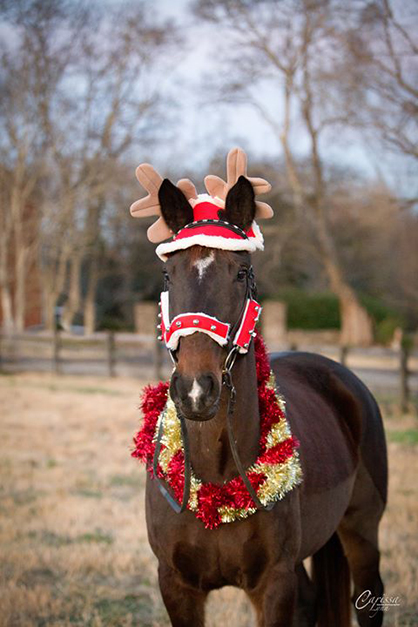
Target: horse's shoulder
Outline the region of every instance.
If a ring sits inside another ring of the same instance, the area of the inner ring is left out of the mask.
[[[340,363],[319,354],[306,352],[290,351],[289,352],[273,353],[270,358],[272,367],[279,388],[283,390],[285,395],[294,398],[302,393],[320,398],[331,408],[341,423],[347,426],[354,447],[358,446],[361,441],[365,414],[365,408],[372,395],[354,373]]]

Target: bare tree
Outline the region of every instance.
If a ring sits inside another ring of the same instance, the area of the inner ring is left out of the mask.
[[[378,135],[391,150],[418,161],[418,38],[417,34],[418,22],[416,3],[408,0],[396,3],[389,0],[375,0],[371,2],[364,2],[358,16],[356,27],[350,32],[349,45],[352,62],[361,68],[363,88],[366,101],[364,107],[356,112],[359,122],[377,131]]]
[[[9,331],[13,327],[20,331],[24,328],[26,305],[25,296],[26,292],[25,287],[28,268],[32,262],[37,249],[36,226],[35,215],[38,209],[31,202],[37,185],[42,177],[44,165],[37,127],[36,109],[26,87],[31,82],[32,72],[25,60],[3,51],[1,58],[2,66],[1,76],[3,87],[0,108],[0,126],[2,139],[0,145],[0,152],[3,170],[4,186],[2,190],[2,252],[0,258],[0,268],[3,312],[5,325]],[[10,276],[11,264],[13,264],[13,282]]]
[[[4,231],[1,263],[3,276],[7,266],[8,282],[2,280],[3,319],[9,328],[13,326],[20,330],[24,328],[26,305],[26,288],[29,268],[38,262],[41,249],[41,228],[43,208],[43,188],[48,172],[52,133],[48,112],[65,70],[72,55],[74,39],[62,26],[68,23],[69,14],[74,16],[70,29],[77,33],[83,24],[84,12],[76,11],[73,3],[54,0],[43,2],[35,0],[19,0],[14,3],[5,3],[1,16],[6,33],[1,50],[1,64],[0,77],[3,94],[0,106],[0,127],[2,131],[0,146],[1,161],[7,180],[2,194]],[[58,39],[53,35],[62,28],[62,36]],[[11,273],[11,259],[14,267]]]
[[[10,192],[5,202],[3,241],[12,247],[15,261],[14,296],[19,328],[23,326],[24,282],[29,252],[40,261],[47,327],[54,325],[54,309],[60,295],[67,293],[63,322],[69,328],[75,314],[83,307],[87,333],[94,331],[96,289],[101,270],[100,255],[107,236],[103,231],[103,217],[110,189],[117,184],[116,166],[133,146],[148,142],[159,121],[156,82],[153,72],[161,56],[174,40],[173,29],[160,22],[144,4],[132,5],[125,3],[105,10],[99,4],[54,0],[20,0],[7,6],[3,18],[12,35],[4,46],[2,79],[7,97],[1,101],[0,122],[6,132],[1,146],[4,169],[8,174]],[[30,195],[36,189],[35,210],[42,228],[34,228],[32,240],[24,239],[23,214]],[[5,319],[12,314],[10,281],[6,280],[5,264],[10,263],[10,253],[4,253],[1,258],[0,279]],[[83,297],[81,286],[81,271],[87,286]]]
[[[96,24],[95,31],[86,32],[81,45],[80,56],[73,69],[79,81],[79,89],[76,100],[69,98],[73,115],[71,123],[78,141],[72,143],[73,157],[76,164],[76,175],[71,185],[77,196],[76,215],[72,225],[76,246],[69,262],[69,296],[63,323],[70,324],[82,301],[80,282],[81,266],[83,262],[87,284],[83,305],[85,330],[88,334],[95,329],[95,294],[101,270],[101,253],[105,236],[102,232],[103,213],[106,207],[106,198],[117,183],[116,165],[133,146],[150,139],[158,119],[158,103],[151,71],[162,52],[166,50],[172,40],[170,32],[166,26],[157,24],[149,18],[144,5],[134,8],[124,7],[118,16],[104,15]]]
[[[256,108],[275,134],[282,147],[285,158],[287,176],[299,217],[310,226],[332,290],[339,298],[342,322],[341,342],[348,344],[369,344],[372,340],[372,327],[371,320],[345,277],[329,224],[329,203],[327,173],[325,158],[325,141],[331,129],[340,128],[348,123],[350,106],[354,106],[355,97],[341,77],[347,66],[343,46],[347,19],[353,19],[343,3],[320,0],[288,0],[261,2],[251,2],[244,0],[202,0],[194,3],[198,15],[223,27],[227,47],[221,60],[224,67],[223,77],[227,76],[220,86],[223,99],[235,104],[249,104]],[[266,88],[271,95],[271,85],[275,86],[274,97],[265,98]],[[306,146],[304,159],[298,149],[300,144]],[[348,78],[352,81],[352,73],[347,73]],[[341,106],[342,96],[346,105]]]

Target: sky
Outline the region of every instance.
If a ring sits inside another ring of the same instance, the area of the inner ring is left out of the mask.
[[[196,20],[188,9],[192,0],[155,0],[152,4],[157,13],[166,19],[185,24],[182,33],[187,48],[170,72],[165,84],[169,93],[184,96],[174,110],[169,124],[176,140],[165,145],[156,147],[153,157],[156,166],[165,166],[170,159],[183,164],[185,170],[205,168],[215,154],[226,152],[233,146],[240,146],[250,153],[253,160],[266,158],[279,163],[283,163],[283,153],[280,143],[269,127],[251,106],[226,106],[213,103],[203,103],[212,99],[212,93],[205,94],[205,75],[214,68],[214,58],[219,44],[214,29]],[[404,195],[416,195],[416,188],[410,189],[411,178],[416,172],[413,165],[382,150],[371,149],[370,137],[346,133],[342,135],[334,134],[321,148],[328,163],[335,163],[341,168],[356,169],[361,177],[381,180],[397,189],[402,189]],[[306,137],[294,135],[297,155],[302,156],[307,147]],[[276,92],[265,87],[263,98],[273,101]]]
[[[223,148],[227,151],[234,145],[239,145],[250,152],[255,159],[264,157],[274,160],[282,159],[282,150],[278,140],[253,108],[249,106],[230,107],[211,104],[201,105],[205,97],[203,84],[205,75],[213,66],[213,52],[217,46],[213,29],[198,23],[188,10],[190,0],[156,0],[153,5],[160,15],[171,20],[184,22],[188,25],[183,31],[187,49],[171,76],[169,88],[176,90],[176,83],[180,93],[185,93],[186,97],[183,101],[173,120],[174,129],[181,139],[181,154],[176,156],[186,167],[204,166],[212,156]],[[378,165],[370,152],[358,137],[354,138],[345,137],[343,142],[331,142],[327,147],[327,160],[361,169],[363,176],[376,176],[381,168],[381,159]],[[165,148],[156,151],[157,161],[166,161],[167,153]],[[300,140],[300,155],[306,147],[302,136]],[[266,97],[274,98],[273,89]],[[180,149],[177,142],[176,152]],[[208,93],[208,101],[212,97]]]
[[[279,164],[283,164],[283,152],[278,139],[256,111],[249,106],[228,106],[216,103],[206,80],[207,75],[217,69],[222,73],[222,66],[216,66],[216,53],[222,42],[215,29],[197,20],[189,10],[192,0],[145,0],[152,12],[169,22],[181,24],[184,47],[170,58],[166,58],[159,70],[157,88],[163,96],[168,123],[164,130],[167,139],[143,148],[139,147],[134,156],[138,161],[151,160],[163,173],[169,163],[175,164],[174,170],[181,164],[186,174],[188,170],[204,170],[214,155],[225,154],[234,146],[240,146],[250,153],[252,160],[268,159]],[[382,151],[370,150],[370,138],[346,133],[342,136],[332,136],[322,148],[322,152],[328,162],[343,168],[356,169],[362,177],[379,178],[408,194],[410,177],[404,163]],[[302,156],[308,147],[306,137],[295,133],[293,137],[297,155]],[[264,85],[262,95],[265,102],[277,103],[277,91]],[[110,3],[118,5],[123,0],[106,0]]]

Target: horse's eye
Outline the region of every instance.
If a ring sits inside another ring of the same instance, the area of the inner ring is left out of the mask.
[[[241,268],[238,273],[237,276],[237,280],[242,282],[243,281],[244,281],[247,275],[247,269],[243,268]]]

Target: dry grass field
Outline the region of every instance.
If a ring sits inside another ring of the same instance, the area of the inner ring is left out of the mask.
[[[131,379],[108,379],[88,377],[56,377],[38,374],[0,376],[0,557],[0,626],[127,626],[132,625],[161,627],[169,625],[156,582],[156,562],[147,544],[143,503],[144,469],[129,456],[132,436],[140,421],[137,407],[141,383]],[[387,612],[385,626],[418,626],[418,499],[417,460],[418,446],[416,417],[400,417],[388,402],[385,411],[390,457],[390,501],[382,527],[383,571],[388,595],[401,596],[401,606]],[[247,627],[254,624],[251,610],[241,592],[231,589],[225,589],[212,595],[208,607],[208,624]]]

